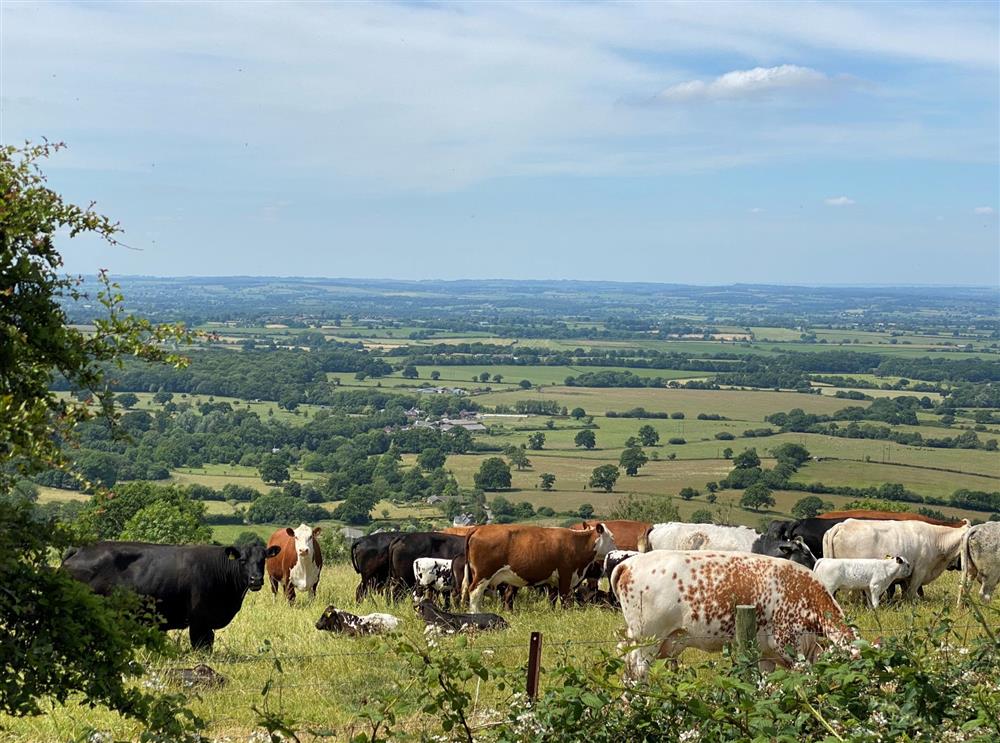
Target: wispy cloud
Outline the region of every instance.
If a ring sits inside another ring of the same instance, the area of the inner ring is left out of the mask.
[[[977,215],[991,215],[995,214],[995,210],[993,207],[985,206],[981,206],[973,209],[973,213]]]
[[[707,82],[700,80],[692,80],[673,85],[659,94],[658,99],[669,101],[682,101],[712,100],[753,97],[781,90],[812,88],[826,84],[830,80],[825,74],[814,69],[790,64],[771,67],[758,67],[747,70],[737,70],[726,73]]]
[[[847,196],[839,196],[837,197],[831,197],[824,200],[824,203],[829,206],[836,207],[841,207],[850,206],[856,204],[855,200]]]
[[[757,207],[753,207],[748,210],[750,213],[755,214],[763,213],[765,209]]]

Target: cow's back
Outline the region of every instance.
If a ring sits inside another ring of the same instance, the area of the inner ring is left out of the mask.
[[[621,550],[638,551],[639,541],[647,531],[651,528],[652,524],[648,522],[629,520],[612,520],[608,521],[592,520],[586,520],[581,523],[573,525],[571,529],[580,531],[595,527],[598,524],[602,524],[608,528],[614,536],[616,547]]]
[[[833,519],[844,520],[851,518],[859,520],[898,521],[918,521],[932,525],[945,526],[957,528],[962,526],[964,522],[960,520],[943,520],[912,512],[901,512],[881,511],[865,509],[834,511],[816,515],[815,519],[828,520]]]

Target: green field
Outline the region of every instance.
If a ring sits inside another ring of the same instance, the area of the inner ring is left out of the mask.
[[[327,565],[315,600],[305,596],[292,607],[266,589],[247,595],[242,610],[228,627],[218,632],[215,649],[211,655],[192,653],[185,634],[174,631],[179,655],[176,659],[148,658],[145,682],[161,689],[165,670],[205,662],[228,679],[225,686],[201,690],[189,698],[195,712],[209,721],[209,737],[215,741],[244,741],[256,727],[251,707],[262,705],[261,690],[270,681],[273,691],[266,701],[268,708],[297,721],[301,729],[308,731],[301,740],[345,740],[360,731],[355,718],[368,699],[389,698],[392,682],[411,679],[412,671],[390,646],[372,638],[355,639],[316,631],[314,623],[329,603],[356,613],[391,612],[402,619],[402,636],[422,645],[423,625],[406,602],[394,605],[375,597],[356,607],[353,600],[357,578],[348,565]],[[493,667],[524,668],[530,632],[540,630],[544,634],[541,688],[560,682],[550,671],[561,657],[597,663],[604,653],[613,653],[624,623],[618,611],[587,607],[549,609],[547,601],[522,591],[513,613],[506,613],[511,628],[498,633],[483,634],[467,639],[470,646],[487,654]],[[75,740],[95,730],[108,732],[118,740],[134,740],[137,734],[132,726],[102,709],[88,709],[71,700],[65,705],[55,705],[43,716],[19,719],[0,717],[0,737],[25,743]],[[924,622],[954,604],[958,574],[948,573],[926,588],[926,598],[913,604],[898,602],[873,611],[850,599],[842,602],[849,618],[867,639],[913,631],[914,622]],[[473,724],[487,722],[491,710],[509,698],[488,682],[478,686],[473,681],[469,691],[477,696]],[[681,657],[681,664],[711,663],[716,670],[728,667],[727,660],[689,649]],[[967,630],[973,620],[967,608],[955,615],[957,646],[977,629]],[[448,636],[437,640],[444,649],[452,648],[467,640]],[[408,729],[418,729],[427,722],[418,716],[403,721]],[[282,660],[283,673],[275,672],[274,656]],[[497,610],[489,600],[483,610]]]

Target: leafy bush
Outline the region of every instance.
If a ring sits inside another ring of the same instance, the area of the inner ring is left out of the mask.
[[[211,539],[211,530],[201,524],[198,516],[189,508],[183,508],[175,502],[158,500],[143,508],[130,518],[120,536],[123,540],[170,544],[208,543]]]
[[[672,445],[682,445],[686,444],[686,439],[679,437],[672,437],[668,439],[668,443]]]

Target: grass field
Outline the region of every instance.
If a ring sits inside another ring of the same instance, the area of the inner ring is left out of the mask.
[[[266,590],[248,594],[241,611],[229,626],[219,632],[212,655],[192,653],[185,634],[173,633],[179,655],[176,659],[148,658],[146,683],[160,689],[164,670],[206,662],[227,678],[228,684],[189,696],[193,710],[210,722],[208,733],[212,741],[243,741],[256,728],[251,707],[263,705],[298,722],[302,741],[347,740],[357,731],[355,717],[369,699],[388,697],[394,680],[406,684],[414,672],[388,645],[371,638],[354,639],[317,631],[313,624],[329,603],[357,613],[390,612],[402,619],[402,636],[421,645],[424,627],[406,603],[388,604],[381,598],[369,599],[357,607],[353,600],[356,576],[347,564],[326,566],[316,600],[305,597],[292,607]],[[511,628],[498,633],[479,635],[468,640],[469,645],[487,655],[493,668],[505,667],[522,675],[531,631],[542,631],[544,639],[541,687],[557,682],[549,672],[561,658],[597,663],[605,652],[613,654],[623,625],[620,612],[590,607],[550,608],[545,600],[522,591],[513,613],[506,614]],[[0,739],[28,743],[74,740],[96,730],[111,733],[118,740],[136,740],[136,729],[102,709],[88,709],[71,700],[66,706],[54,705],[46,715],[24,719],[0,718]],[[926,598],[912,604],[897,602],[873,611],[852,600],[842,602],[849,618],[867,639],[908,632],[954,605],[958,574],[948,573],[926,588]],[[507,704],[508,696],[489,683],[477,685],[474,679],[468,688],[476,700],[473,721],[481,723],[493,708]],[[728,661],[694,650],[686,650],[680,663],[703,665],[705,674],[726,670]],[[960,645],[975,633],[968,608],[957,612],[954,645]],[[445,651],[466,640],[447,636],[438,641]],[[409,729],[419,729],[424,721],[418,716],[405,720]],[[264,702],[260,691],[270,680],[274,692]],[[275,672],[274,657],[282,658],[284,673]],[[484,610],[497,610],[489,600]]]

